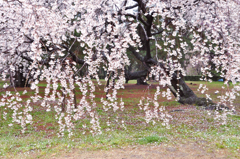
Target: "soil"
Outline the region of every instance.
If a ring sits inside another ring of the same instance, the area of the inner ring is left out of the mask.
[[[223,149],[219,150],[213,150],[209,147],[207,145],[207,141],[198,141],[200,142],[190,143],[178,144],[170,146],[165,144],[158,145],[154,146],[134,146],[122,148],[106,150],[91,151],[83,150],[81,151],[77,150],[73,150],[72,152],[64,154],[61,154],[61,156],[54,154],[51,157],[51,159],[198,159],[196,158],[203,159],[228,159],[230,157],[230,153]]]

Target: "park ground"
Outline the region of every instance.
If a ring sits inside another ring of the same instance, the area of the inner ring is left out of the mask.
[[[214,111],[209,111],[193,105],[181,105],[174,100],[174,98],[168,101],[162,98],[159,98],[160,105],[165,105],[166,111],[173,117],[170,121],[170,130],[162,125],[162,121],[158,121],[154,124],[145,122],[144,118],[145,112],[139,109],[138,104],[142,96],[147,96],[152,97],[156,89],[156,83],[152,83],[148,86],[139,86],[134,84],[135,80],[125,85],[125,89],[119,91],[119,97],[122,97],[125,104],[124,112],[113,113],[111,110],[107,112],[103,111],[100,104],[98,106],[96,110],[99,115],[103,134],[99,135],[92,135],[91,132],[89,118],[87,115],[80,121],[76,121],[76,128],[72,137],[65,136],[60,138],[56,135],[58,131],[58,126],[57,122],[54,118],[55,114],[54,111],[46,112],[40,105],[40,103],[34,103],[33,118],[33,124],[27,126],[27,130],[25,134],[21,134],[21,127],[16,124],[11,127],[7,126],[12,118],[8,117],[6,121],[2,119],[2,114],[3,108],[0,109],[1,116],[0,127],[0,158],[64,158],[68,159],[73,158],[92,158],[96,159],[115,158],[127,159],[156,158],[240,158],[240,99],[238,96],[234,104],[236,109],[235,113],[228,116],[226,125],[222,125],[223,121],[214,119],[216,115]],[[209,89],[206,93],[211,94],[214,101],[217,102],[217,96],[226,91],[221,89],[219,94],[215,93],[223,84],[222,82],[214,82],[210,84],[207,83]],[[187,82],[188,84],[198,96],[205,96],[197,91],[198,85],[203,82]],[[105,96],[101,86],[95,93],[97,103],[100,103],[101,96]],[[115,119],[121,119],[125,121],[125,125],[128,129],[124,129]],[[28,93],[22,97],[27,99],[31,93],[30,89]],[[40,90],[44,88],[45,83],[40,83]],[[81,98],[81,93],[77,91],[77,99]],[[110,126],[105,123],[109,120],[112,121]],[[83,125],[88,126],[83,130]]]

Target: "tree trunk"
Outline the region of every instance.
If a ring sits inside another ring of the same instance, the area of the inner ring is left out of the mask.
[[[139,61],[145,66],[145,70],[132,73],[133,72],[128,72],[126,78],[127,76],[128,80],[133,79],[138,79],[138,83],[142,82],[141,78],[145,78],[151,70],[152,65],[153,66],[159,66],[165,71],[166,75],[171,76],[172,76],[171,83],[172,84],[168,86],[175,97],[177,97],[179,102],[183,104],[194,104],[207,107],[211,109],[216,109],[216,103],[215,105],[212,101],[205,99],[207,98],[198,98],[195,94],[188,86],[182,78],[176,78],[178,77],[176,72],[172,75],[170,74],[168,68],[167,70],[163,64],[164,63],[160,63],[156,60],[152,58],[151,51],[151,45],[150,41],[152,36],[153,36],[152,32],[151,32],[154,20],[153,14],[146,14],[144,19],[140,19],[141,23],[140,24],[141,27],[138,28],[139,36],[140,34],[141,41],[144,47],[145,52],[145,56],[143,56],[137,52],[135,48],[134,47],[129,45],[129,49],[138,61]],[[138,3],[139,9],[140,10],[138,14],[140,14],[134,18],[138,21],[141,16],[142,12],[144,15],[146,12],[146,7],[143,1],[135,1]],[[165,26],[170,25],[173,19],[165,19],[167,20]],[[158,30],[160,31],[156,34],[160,34],[165,30]]]
[[[145,80],[146,77],[141,77],[137,79],[137,85],[148,85],[148,84]]]
[[[25,78],[27,77],[24,77],[22,69],[24,68],[22,67],[20,67],[15,70],[15,76],[14,74],[13,79],[12,81],[14,82],[11,84],[15,87],[28,87],[30,86],[29,82],[30,81]]]
[[[194,104],[198,106],[202,106],[206,108],[207,109],[212,109],[210,110],[217,109],[222,110],[223,108],[225,109],[229,109],[229,108],[223,105],[218,106],[212,101],[205,98],[200,98],[196,96],[196,95],[191,89],[185,82],[182,76],[179,80],[177,77],[177,73],[173,73],[171,81],[171,85],[168,85],[168,87],[176,98],[178,98],[178,102],[182,104],[188,104],[192,105]],[[144,71],[132,72],[127,75],[129,80],[132,79],[136,79],[139,81],[137,82],[141,82],[144,81],[145,77],[147,76],[148,72],[147,70],[142,70]],[[137,79],[141,79],[142,80],[140,80]]]
[[[190,104],[190,105],[194,104],[198,106],[202,106],[206,108],[204,109],[208,109],[212,110],[217,109],[221,110],[224,109],[229,109],[229,108],[223,105],[219,105],[219,106],[211,100],[205,98],[201,98],[197,97],[193,91],[188,86],[185,82],[182,77],[179,79],[178,80],[177,75],[178,74],[174,73],[171,82],[171,86],[168,86],[175,97],[179,96],[179,98],[178,102],[182,104]],[[175,90],[179,90],[177,96],[177,91]]]
[[[113,77],[112,81],[113,79],[113,87],[115,84],[115,78],[113,76],[114,76],[114,72],[110,72],[108,76],[108,78],[106,86],[108,89],[107,92],[106,93],[106,99],[108,99],[107,95],[109,94],[109,89],[108,86],[109,88],[110,81],[112,77]]]

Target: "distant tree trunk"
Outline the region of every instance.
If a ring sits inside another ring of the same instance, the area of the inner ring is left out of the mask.
[[[12,80],[11,79],[11,84],[15,87],[28,87],[30,86],[29,81],[23,74],[23,68],[22,66],[17,68],[16,67],[15,73]]]
[[[109,87],[110,81],[112,77],[114,76],[114,72],[110,72],[108,76],[108,78],[107,82],[106,87]],[[113,87],[115,84],[115,78],[112,79],[113,81]],[[109,88],[106,93],[106,98],[107,100],[107,96],[109,92]]]
[[[127,84],[130,79],[129,80],[129,76],[128,76],[132,69],[133,63],[132,61],[131,64],[129,66],[125,66],[125,71],[124,69],[125,73],[125,83]]]
[[[137,79],[137,85],[148,85],[148,84],[145,80],[146,77],[141,77]]]
[[[66,98],[65,100],[66,94],[65,96],[64,92],[62,92],[63,99],[62,104],[62,110],[60,111],[65,112],[66,102]],[[64,88],[64,90],[65,90],[65,89]]]
[[[77,109],[77,101],[76,96],[76,92],[75,88],[76,90],[75,86],[73,90],[74,97],[74,101],[75,109]],[[73,80],[75,80],[75,75],[73,75]]]

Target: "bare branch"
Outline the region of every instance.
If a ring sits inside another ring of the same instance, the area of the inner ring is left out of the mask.
[[[158,32],[152,33],[150,34],[155,35],[160,34],[165,30],[163,29],[159,30]]]
[[[132,9],[138,6],[138,4],[134,4],[136,5],[130,6],[125,8],[125,10]]]
[[[28,36],[26,34],[25,37],[30,41],[24,41],[24,43],[32,43],[34,40]]]

